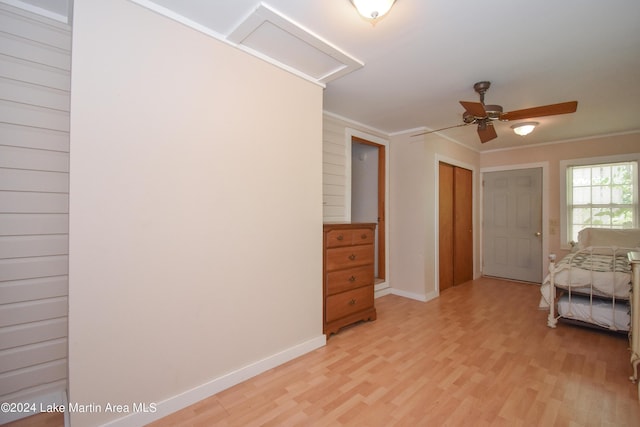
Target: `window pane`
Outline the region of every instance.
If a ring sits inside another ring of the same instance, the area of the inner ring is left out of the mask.
[[[572,175],[572,182],[573,186],[580,186],[591,185],[591,172],[590,168],[574,168]]]
[[[611,223],[611,210],[608,208],[594,208],[592,212],[593,212],[592,224],[595,226],[600,225],[604,225],[609,226]]]
[[[579,205],[590,204],[591,202],[591,187],[574,187],[573,192],[573,204]]]
[[[632,192],[627,188],[629,187],[623,186],[618,185],[616,186],[612,186],[611,191],[612,192],[611,197],[611,203],[618,204],[632,204]]]
[[[572,214],[572,221],[571,219],[572,224],[589,224],[591,221],[591,208],[574,208]]]
[[[616,184],[631,184],[632,178],[632,172],[631,165],[627,164],[620,165],[615,165],[612,167],[613,183]]]
[[[631,207],[627,208],[616,208],[612,209],[612,224],[618,228],[633,228],[633,211]]]
[[[593,186],[592,189],[592,204],[607,204],[611,203],[610,187],[600,186]]]
[[[610,185],[611,181],[611,167],[605,166],[600,167],[596,167],[592,168],[592,185]]]

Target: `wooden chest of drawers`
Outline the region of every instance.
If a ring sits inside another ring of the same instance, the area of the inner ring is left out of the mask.
[[[347,224],[339,223],[337,224],[324,224],[323,253],[323,294],[324,302],[323,307],[324,333],[329,336],[345,326],[363,320],[376,320],[376,313],[374,302],[374,241],[375,223],[359,223]]]

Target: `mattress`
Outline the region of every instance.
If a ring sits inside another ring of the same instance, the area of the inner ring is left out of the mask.
[[[568,295],[564,295],[558,301],[558,314],[563,317],[586,322],[600,326],[608,329],[622,331],[629,331],[631,322],[629,304],[625,301],[616,301],[614,306],[612,300],[604,300],[594,299],[590,305],[589,297],[585,297],[573,295],[570,299]]]
[[[556,286],[567,289],[571,288],[582,292],[608,296],[614,295],[618,298],[629,299],[631,271],[626,253],[615,256],[579,252],[565,257],[556,264],[554,272],[554,282]],[[550,276],[546,276],[545,283],[549,281]]]

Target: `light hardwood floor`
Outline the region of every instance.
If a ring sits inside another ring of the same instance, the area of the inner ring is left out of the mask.
[[[459,425],[490,426],[640,426],[640,405],[636,387],[628,379],[631,372],[627,337],[560,323],[556,330],[546,327],[546,313],[537,309],[540,294],[538,286],[485,278],[445,290],[438,299],[423,303],[391,295],[376,299],[378,320],[347,328],[330,338],[326,346],[269,371],[156,422],[151,426],[424,426]]]

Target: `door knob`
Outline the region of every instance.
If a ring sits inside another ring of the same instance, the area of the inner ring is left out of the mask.
[[[541,236],[541,232],[537,232],[534,234],[536,237],[540,237]]]

